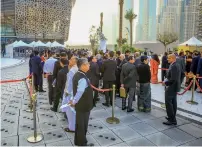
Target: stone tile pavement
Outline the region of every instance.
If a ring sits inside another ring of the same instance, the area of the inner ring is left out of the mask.
[[[146,113],[138,112],[136,108],[136,104],[134,101],[135,112],[129,113],[120,109],[121,99],[117,98],[115,102],[116,105],[115,110],[115,116],[120,119],[120,124],[110,124],[106,123],[106,118],[111,116],[111,108],[107,108],[101,105],[104,100],[101,94],[101,100],[91,112],[87,137],[89,146],[162,146],[202,146],[202,129],[201,125],[179,117],[177,118],[178,124],[176,127],[170,126],[164,126],[162,123],[165,119],[166,114],[164,110],[152,105],[152,113]],[[28,107],[29,101],[29,96],[24,83],[10,83],[1,85],[1,145],[4,146],[74,146],[74,134],[63,131],[63,128],[67,126],[67,122],[62,113],[58,112],[57,113],[50,111],[50,106],[48,103],[48,98],[47,93],[39,94],[37,98],[37,131],[43,134],[44,138],[40,143],[32,144],[27,142],[27,136],[33,134],[33,118],[32,114],[25,111]],[[25,65],[2,71],[2,79],[8,76],[9,78],[24,77],[28,74],[26,70],[27,66],[25,63]],[[44,80],[44,89],[47,90],[46,80]]]

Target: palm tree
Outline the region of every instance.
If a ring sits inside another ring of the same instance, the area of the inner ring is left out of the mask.
[[[122,42],[122,32],[123,18],[123,8],[124,0],[119,0],[120,12],[119,25],[119,48],[121,48]]]
[[[100,13],[100,26],[101,32],[102,34],[103,26],[103,13],[104,12]]]
[[[129,10],[127,10],[125,16],[126,19],[129,20],[130,24],[130,45],[132,48],[133,34],[133,21],[137,16],[135,13],[134,14],[132,9]]]

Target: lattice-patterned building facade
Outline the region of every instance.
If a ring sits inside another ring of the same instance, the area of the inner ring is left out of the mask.
[[[7,0],[3,0],[2,7],[2,8],[6,6],[11,6],[11,3],[14,5],[14,15],[14,33],[17,38],[26,38],[36,40],[40,39],[41,40],[59,40],[64,41],[68,40],[69,33],[69,29],[72,9],[74,5],[76,0],[11,0],[13,1],[9,0],[10,1],[10,5],[7,5]],[[5,15],[7,14],[7,9],[4,9],[4,12],[0,12]],[[5,35],[8,36],[10,35]]]

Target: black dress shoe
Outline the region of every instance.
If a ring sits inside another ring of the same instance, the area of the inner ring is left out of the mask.
[[[50,110],[54,112],[57,112],[57,110],[55,110],[55,109],[51,107]]]
[[[47,91],[41,90],[38,91],[41,92],[45,92]]]
[[[176,122],[166,121],[168,122],[163,122],[164,125],[177,125],[177,122]]]
[[[133,112],[135,110],[133,109],[128,109],[127,112]]]
[[[102,103],[104,106],[109,107],[111,106],[107,103]]]
[[[126,107],[122,107],[122,110],[126,110]]]

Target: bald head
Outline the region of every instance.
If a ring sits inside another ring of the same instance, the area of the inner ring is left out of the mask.
[[[168,62],[171,63],[175,62],[176,60],[176,55],[175,54],[172,54],[168,55]]]
[[[123,54],[120,55],[120,59],[122,62],[125,58],[125,55]]]

